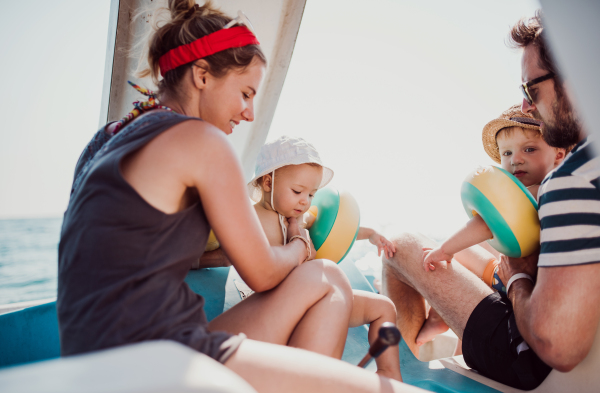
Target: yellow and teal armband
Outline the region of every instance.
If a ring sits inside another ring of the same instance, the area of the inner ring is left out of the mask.
[[[356,239],[360,225],[360,214],[358,204],[351,194],[345,191],[339,191],[332,187],[325,187],[317,192],[313,200],[309,212],[316,217],[315,221],[309,230],[310,235],[316,250],[316,259],[328,259],[338,263],[342,261],[352,247]]]
[[[530,255],[539,246],[540,238],[540,227],[538,215],[538,205],[532,195],[518,179],[500,167],[488,166],[477,170],[468,175],[462,185],[461,192],[462,203],[467,214],[471,219],[476,214],[480,215],[491,231],[494,237],[487,242],[497,251],[510,257],[522,257]]]

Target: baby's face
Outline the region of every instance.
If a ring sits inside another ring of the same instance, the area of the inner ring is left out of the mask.
[[[305,164],[300,165],[290,165],[276,170],[274,186],[275,191],[273,197],[276,210],[285,217],[293,217],[297,218],[304,214],[310,207],[313,198],[321,182],[324,168]]]
[[[513,127],[501,130],[497,135],[496,140],[498,145],[501,158],[501,164],[502,168],[511,173],[516,177],[527,187],[541,183],[545,176],[561,162],[565,153],[563,149],[556,149],[551,147],[545,143],[537,131],[525,129],[518,127]]]

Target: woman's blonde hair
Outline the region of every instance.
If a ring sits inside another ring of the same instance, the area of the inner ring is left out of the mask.
[[[213,6],[212,2],[208,0],[201,6],[193,0],[168,0],[169,19],[154,23],[154,32],[149,38],[147,50],[147,62],[137,73],[137,77],[151,77],[161,93],[176,89],[187,70],[193,62],[189,63],[166,72],[163,79],[159,80],[160,71],[159,59],[170,50],[192,42],[202,37],[222,29],[232,19]],[[242,72],[256,59],[266,65],[267,59],[258,45],[248,45],[243,47],[231,48],[203,58],[208,65],[207,72],[216,77],[222,77],[229,71],[233,69]]]

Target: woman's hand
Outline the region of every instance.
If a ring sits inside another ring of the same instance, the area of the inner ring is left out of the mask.
[[[375,231],[369,236],[369,242],[376,246],[378,250],[378,256],[381,256],[381,252],[384,251],[387,258],[392,258],[396,250],[395,245],[382,235]]]
[[[441,246],[434,249],[430,248],[422,248],[423,252],[423,268],[427,271],[431,270],[435,270],[436,264],[443,268],[447,268],[447,263],[451,263],[453,256],[452,254],[447,254],[442,251]]]

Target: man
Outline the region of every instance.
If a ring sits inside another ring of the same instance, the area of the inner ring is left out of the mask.
[[[423,270],[422,265],[422,247],[435,247],[434,242],[420,235],[405,234],[395,239],[397,251],[393,259],[384,259],[383,277],[384,293],[392,299],[398,310],[398,325],[413,354],[419,353],[415,340],[426,316],[425,298],[463,342],[463,354],[468,365],[490,378],[520,389],[532,389],[538,386],[553,368],[563,372],[570,371],[586,357],[592,345],[600,318],[600,293],[596,283],[600,276],[600,159],[592,154],[589,139],[580,124],[564,81],[560,77],[546,44],[541,15],[537,13],[534,18],[519,21],[511,30],[510,38],[515,47],[522,48],[523,110],[543,122],[542,131],[546,143],[555,147],[568,148],[575,145],[563,164],[543,180],[539,193],[539,216],[541,224],[541,245],[539,253],[520,259],[502,256],[499,274],[504,283],[509,284],[507,296],[491,290],[478,278],[456,262],[449,264],[447,269]]]

